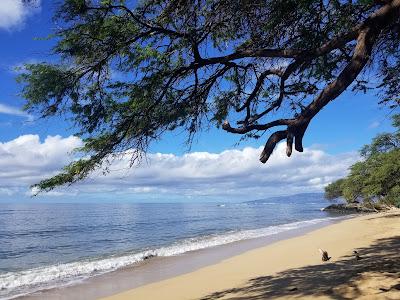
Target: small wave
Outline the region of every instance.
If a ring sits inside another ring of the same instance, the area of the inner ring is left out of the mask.
[[[136,253],[91,260],[87,260],[42,267],[16,272],[11,272],[0,274],[0,298],[10,299],[19,296],[23,294],[30,293],[46,288],[70,284],[77,281],[83,280],[92,276],[102,274],[136,264],[149,258],[157,256],[166,257],[179,255],[188,252],[250,239],[264,237],[281,233],[290,230],[310,226],[332,219],[338,219],[341,217],[333,217],[329,218],[325,218],[302,221],[250,230],[234,231],[222,234],[218,234],[182,240],[169,246],[152,249]]]
[[[248,202],[247,205],[275,205],[280,203],[272,202]]]

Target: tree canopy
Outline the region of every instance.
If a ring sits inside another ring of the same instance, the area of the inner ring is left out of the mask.
[[[372,143],[363,147],[360,152],[364,160],[352,165],[350,169],[350,173],[346,178],[340,179],[328,185],[325,189],[325,198],[332,199],[343,197],[349,202],[361,201],[366,202],[377,202],[389,205],[394,205],[400,207],[400,114],[393,116],[393,125],[396,130],[392,133],[384,133],[379,135],[373,139]]]
[[[286,140],[288,157],[292,152],[293,143],[297,151],[303,151],[303,137],[311,120],[327,105],[347,89],[354,91],[366,91],[375,87],[381,102],[393,107],[400,105],[400,46],[400,0],[317,1],[309,0],[203,0],[195,1],[173,0],[62,0],[55,18],[57,26],[53,36],[57,43],[52,51],[60,60],[26,65],[26,72],[19,77],[27,110],[35,112],[44,118],[62,114],[73,121],[85,142],[81,158],[67,166],[59,175],[41,182],[37,186],[43,190],[82,179],[95,169],[101,167],[114,155],[130,150],[132,163],[141,158],[151,142],[161,137],[165,132],[181,128],[187,132],[189,143],[197,131],[215,125],[230,133],[242,135],[243,138],[259,138],[273,128],[259,159],[265,164],[279,141]]]

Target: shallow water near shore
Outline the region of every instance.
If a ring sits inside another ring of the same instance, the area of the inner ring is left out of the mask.
[[[168,204],[101,203],[91,204],[0,204],[0,298],[5,299],[29,294],[54,287],[76,285],[75,290],[96,280],[103,281],[103,290],[86,297],[95,297],[130,288],[193,270],[255,247],[267,244],[275,240],[325,225],[344,217],[319,211],[326,203],[320,196],[313,194],[308,197],[295,198],[288,197],[275,202],[268,201],[255,203],[227,203],[223,205],[215,203],[196,204],[192,203]],[[111,280],[111,287],[104,283],[112,277],[119,280]],[[147,260],[148,256],[157,256]]]

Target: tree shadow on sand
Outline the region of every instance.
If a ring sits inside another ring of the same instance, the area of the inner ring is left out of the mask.
[[[347,256],[340,260],[330,263],[321,263],[321,264],[283,271],[272,276],[266,276],[254,278],[248,281],[244,286],[218,292],[205,296],[200,300],[214,300],[219,299],[246,300],[272,299],[276,297],[298,297],[307,299],[307,296],[327,296],[333,299],[354,299],[362,295],[358,282],[366,273],[382,275],[387,279],[389,278],[391,283],[387,287],[383,282],[378,280],[377,284],[382,286],[375,287],[374,293],[378,299],[385,298],[385,293],[396,294],[400,297],[400,236],[390,238],[378,239],[374,244],[368,247],[356,249],[363,258],[357,261],[354,256]],[[347,290],[336,288],[342,284],[346,284]]]

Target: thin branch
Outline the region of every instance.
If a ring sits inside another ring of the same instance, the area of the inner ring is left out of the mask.
[[[325,106],[331,101],[337,98],[357,77],[369,60],[373,46],[377,39],[381,30],[387,26],[400,15],[400,0],[395,0],[384,6],[370,16],[362,25],[358,26],[357,43],[350,61],[334,81],[327,85],[322,91],[302,112],[297,118],[293,119],[279,120],[261,125],[245,125],[239,128],[232,128],[227,120],[223,125],[223,129],[229,132],[242,134],[247,133],[253,130],[265,130],[276,126],[287,125],[287,130],[277,131],[270,136],[260,157],[260,161],[264,163],[268,160],[273,150],[278,142],[286,138],[287,140],[287,154],[289,157],[292,153],[293,136],[295,139],[295,149],[301,153],[303,150],[302,139],[307,128],[313,117]],[[346,39],[337,39],[320,47],[317,53],[321,53],[332,47],[338,47],[340,40],[347,40]],[[350,38],[354,35],[346,35]],[[265,111],[271,111],[270,107]],[[278,104],[274,103],[272,107]]]

